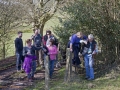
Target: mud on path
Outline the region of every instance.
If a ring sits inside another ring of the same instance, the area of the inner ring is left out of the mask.
[[[26,72],[17,72],[16,69],[15,64],[16,66],[16,57],[14,56],[12,56],[3,60],[0,60],[0,90],[22,90],[26,87],[28,87],[32,85],[33,87],[35,83],[36,82],[40,82],[38,81],[44,80],[45,76],[45,70],[40,68],[39,66],[37,69],[35,75],[35,80],[32,81],[34,82],[29,82],[27,79],[27,77],[25,73]],[[60,69],[55,69],[55,74],[58,70]]]
[[[38,69],[35,75],[35,79],[36,78],[33,82],[30,82],[26,80],[27,78],[25,73],[23,72],[24,73],[18,72],[16,72],[16,66],[15,68],[16,62],[16,57],[14,56],[10,56],[12,57],[9,57],[3,60],[0,60],[0,90],[23,90],[23,88],[30,86],[28,85],[33,85],[34,83],[34,81],[43,79],[44,77],[44,70],[39,69],[39,71]]]
[[[29,82],[27,79],[27,77],[25,73],[20,72],[16,72],[16,70],[15,66],[11,68],[0,72],[0,90],[22,90],[26,87],[31,86],[29,85],[34,85],[34,82],[42,80],[42,78],[43,80],[45,75],[44,74],[44,71],[45,73],[44,69],[38,70],[36,71],[35,76],[35,80],[33,80],[33,82]]]

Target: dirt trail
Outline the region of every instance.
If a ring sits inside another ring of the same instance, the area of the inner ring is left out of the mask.
[[[34,79],[33,82],[31,82],[27,81],[27,78],[25,74],[26,73],[16,72],[16,70],[14,66],[13,68],[5,70],[5,71],[0,72],[0,90],[21,90],[26,87],[30,85],[34,85],[34,82],[36,81],[38,81],[44,78],[44,72],[46,71],[42,70],[37,70],[36,74],[35,75],[35,81]]]

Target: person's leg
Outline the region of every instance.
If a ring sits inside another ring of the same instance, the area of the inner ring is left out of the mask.
[[[31,74],[29,73],[27,73],[27,76],[28,80],[31,79]]]
[[[21,55],[18,53],[16,53],[17,60],[16,61],[16,67],[17,71],[21,70]]]
[[[34,74],[36,70],[36,61],[34,61],[36,60],[32,61],[32,68],[31,73],[31,77],[34,78]]]
[[[75,65],[79,66],[80,64],[80,60],[78,55],[79,51],[79,48],[75,47],[74,48],[74,53]]]
[[[50,60],[50,79],[52,77],[54,70],[54,66],[55,60]]]
[[[39,66],[40,65],[39,60],[39,54],[37,49],[35,52],[35,54],[37,58],[37,66]]]
[[[52,74],[53,76],[54,69],[54,65],[56,60],[52,60],[52,66],[51,64],[52,70]]]
[[[23,68],[23,58],[24,60],[22,53],[20,55],[20,69],[23,70],[22,66]]]
[[[90,74],[90,79],[94,79],[94,74],[93,63],[93,59],[91,54],[89,57],[89,62]]]
[[[85,63],[84,61],[86,73],[86,78],[89,78],[90,77],[89,72],[89,62],[88,55],[85,55],[84,58]]]

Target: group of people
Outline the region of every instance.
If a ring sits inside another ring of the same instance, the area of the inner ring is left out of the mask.
[[[85,78],[89,80],[93,80],[94,79],[94,75],[93,62],[94,64],[93,56],[98,53],[97,42],[95,40],[93,35],[91,34],[90,34],[87,36],[83,35],[83,33],[81,32],[76,32],[78,33],[74,34],[69,38],[68,47],[73,52],[74,56],[72,60],[72,64],[77,67],[80,67],[81,62],[79,56],[80,55],[82,55],[84,58],[85,68],[86,72],[86,76]]]
[[[58,52],[58,43],[56,39],[52,34],[50,30],[46,31],[46,35],[45,35],[42,37],[39,33],[39,29],[37,29],[34,31],[34,35],[32,35],[30,39],[28,38],[25,43],[27,44],[24,47],[23,45],[22,36],[22,32],[20,31],[18,32],[18,36],[15,40],[15,47],[17,60],[16,61],[16,68],[18,72],[22,70],[24,70],[26,72],[27,76],[30,81],[34,79],[34,74],[36,70],[36,65],[37,67],[36,60],[38,64],[39,65],[43,67],[47,64],[46,63],[45,56],[48,55],[49,55],[49,77],[52,78],[53,73],[54,69],[54,65],[57,58],[56,59]]]
[[[39,30],[37,28],[34,32],[34,35],[31,36],[31,38],[26,40],[26,44],[27,45],[23,46],[22,36],[22,32],[20,31],[18,32],[18,36],[15,40],[16,57],[17,57],[16,63],[16,67],[17,71],[24,70],[26,72],[28,79],[29,80],[30,80],[34,79],[34,75],[36,68],[36,59],[39,65],[40,64],[43,68],[46,64],[45,56],[48,55],[49,57],[49,77],[52,78],[54,70],[54,66],[56,59],[57,61],[57,56],[59,49],[59,45],[57,39],[52,34],[50,30],[46,31],[46,33],[43,37],[39,34]],[[72,51],[74,55],[73,59],[72,60],[72,64],[75,66],[80,67],[81,62],[79,56],[79,54],[83,56],[84,58],[86,74],[86,76],[85,78],[89,80],[93,80],[94,79],[94,75],[93,62],[94,64],[93,57],[96,53],[97,55],[98,50],[97,49],[97,42],[95,40],[93,35],[91,34],[90,34],[87,36],[83,35],[83,33],[81,32],[77,32],[77,33],[72,35],[69,39],[68,46],[66,47],[70,48],[70,51]],[[33,45],[32,43],[33,40]]]

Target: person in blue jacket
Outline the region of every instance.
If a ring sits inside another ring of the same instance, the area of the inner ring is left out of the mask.
[[[78,67],[80,67],[81,62],[80,61],[79,55],[78,54],[80,51],[81,47],[80,40],[87,40],[87,37],[82,34],[84,33],[80,32],[76,32],[78,33],[72,35],[70,42],[70,50],[73,52],[74,56],[72,60],[72,64]]]

